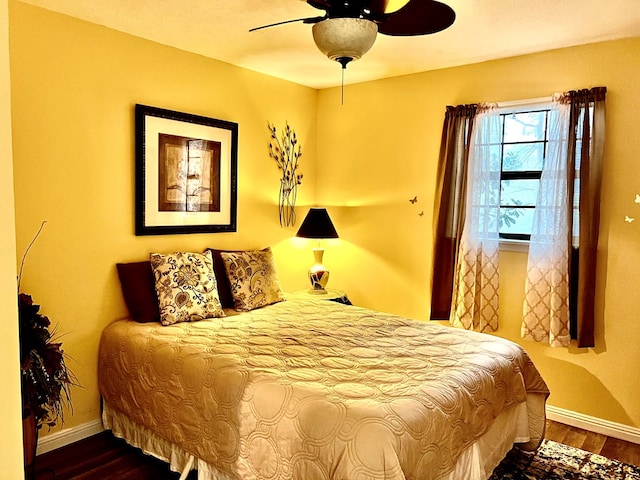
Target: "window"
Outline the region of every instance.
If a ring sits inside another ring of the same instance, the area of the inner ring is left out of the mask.
[[[530,236],[539,184],[545,157],[547,152],[549,132],[549,115],[550,109],[546,107],[534,108],[530,107],[506,110],[500,115],[501,137],[496,145],[495,161],[499,161],[500,171],[500,209],[499,230],[500,238],[507,240],[529,240]]]
[[[548,149],[551,109],[549,105],[533,105],[529,104],[513,108],[503,107],[500,115],[501,135],[495,144],[496,152],[491,158],[498,163],[491,170],[500,171],[500,202],[499,235],[502,240],[511,240],[530,241],[534,214],[541,175]],[[579,178],[582,132],[578,129],[575,133],[577,146],[574,156],[576,175],[573,188],[573,236],[577,237],[579,230]],[[586,112],[592,119],[593,115],[593,105]],[[581,111],[578,120],[581,124],[585,111]]]

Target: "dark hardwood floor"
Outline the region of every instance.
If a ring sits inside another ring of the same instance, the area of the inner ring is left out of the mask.
[[[179,474],[171,472],[166,464],[143,453],[139,450],[129,446],[123,441],[114,437],[108,431],[40,456],[36,459],[35,480],[179,480]],[[547,422],[546,438],[640,467],[640,445],[627,442],[552,421]],[[191,472],[188,480],[196,480],[197,472]]]
[[[109,430],[59,449],[38,456],[35,463],[35,475],[27,476],[27,480],[178,480],[180,475],[171,471],[166,463],[144,454],[141,450],[131,447],[122,440],[113,436]],[[188,475],[188,480],[197,480],[197,472],[193,471]]]
[[[561,443],[604,456],[611,459],[615,459],[625,463],[635,465],[640,467],[640,445],[589,431],[548,420],[545,434],[545,438]]]

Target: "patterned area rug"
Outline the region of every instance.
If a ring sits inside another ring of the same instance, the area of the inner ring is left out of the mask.
[[[635,480],[640,480],[640,467],[629,465],[588,452],[551,441],[545,440],[537,452],[523,452],[517,449],[512,450],[495,470],[489,480]]]

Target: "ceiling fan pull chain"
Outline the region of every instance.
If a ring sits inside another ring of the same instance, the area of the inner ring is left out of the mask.
[[[341,70],[342,74],[341,91],[341,105],[344,105],[344,73],[346,69],[346,65],[344,65]]]

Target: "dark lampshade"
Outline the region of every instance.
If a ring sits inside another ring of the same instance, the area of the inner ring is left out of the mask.
[[[325,208],[311,208],[307,214],[296,235],[297,237],[319,239],[339,238],[334,226]]]

